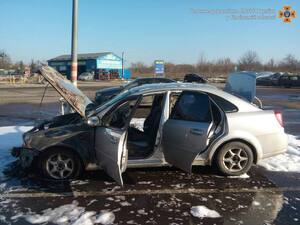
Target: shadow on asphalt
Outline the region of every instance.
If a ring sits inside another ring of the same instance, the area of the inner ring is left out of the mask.
[[[176,168],[172,167],[144,168],[134,168],[127,169],[123,176],[124,186],[120,187],[117,183],[102,170],[89,172],[84,172],[80,178],[76,180],[56,181],[40,177],[33,171],[24,171],[20,166],[17,160],[7,166],[4,172],[5,176],[0,183],[5,183],[4,187],[1,191],[16,191],[20,190],[41,191],[45,191],[53,193],[70,192],[75,190],[80,191],[112,191],[116,189],[123,190],[134,190],[149,189],[153,190],[170,189],[221,189],[233,188],[237,189],[242,188],[256,188],[277,187],[269,177],[264,174],[270,174],[270,177],[278,177],[276,184],[285,184],[287,180],[279,182],[282,176],[284,178],[289,177],[283,174],[275,176],[255,166],[248,172],[249,178],[231,177],[225,177],[220,175],[211,167],[194,166],[191,174],[185,172]]]
[[[286,187],[291,177],[298,179],[296,174],[277,172],[271,172],[255,166],[248,172],[249,178],[230,178],[221,176],[215,173],[211,167],[202,167],[198,166],[193,168],[193,173],[189,174],[173,167],[129,169],[123,174],[125,186],[121,187],[102,171],[85,172],[80,180],[60,182],[40,178],[30,171],[26,172],[20,169],[19,165],[14,161],[5,171],[7,188],[8,193],[58,193],[91,193],[91,195],[67,195],[60,197],[24,198],[18,204],[19,210],[23,210],[29,205],[33,206],[29,209],[35,212],[41,212],[41,208],[56,208],[63,204],[69,204],[75,198],[81,206],[85,206],[87,210],[97,211],[101,209],[113,210],[117,224],[124,224],[131,220],[144,225],[145,221],[156,222],[152,224],[278,224],[298,224],[294,219],[298,217],[298,212],[293,209],[298,209],[300,202],[296,200],[300,195],[299,191],[293,192],[284,191],[281,187]],[[190,215],[191,206],[203,205],[210,209],[218,212],[222,216],[218,218],[197,218]],[[9,217],[11,211],[8,206],[3,212]],[[16,224],[27,224],[21,218]],[[294,180],[292,185],[300,185]]]

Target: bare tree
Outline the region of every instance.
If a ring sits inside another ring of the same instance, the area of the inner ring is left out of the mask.
[[[3,50],[0,50],[0,69],[10,69],[11,64],[11,60],[9,55]]]
[[[32,59],[30,64],[29,65],[31,73],[36,73],[38,70],[39,66],[41,66],[41,63],[38,61],[34,61],[36,60]]]
[[[261,65],[260,60],[257,53],[254,51],[248,50],[245,54],[241,56],[238,62],[239,71],[240,70],[257,70],[261,69]]]
[[[290,54],[289,54],[280,62],[279,67],[280,65],[280,69],[285,70],[287,72],[295,72],[299,71],[300,67],[300,61],[297,60],[294,55]]]
[[[17,63],[18,67],[18,71],[21,73],[24,73],[25,69],[25,63],[24,65],[23,61],[19,61],[21,62]]]
[[[131,70],[133,74],[133,77],[148,76],[153,76],[154,71],[154,67],[153,65],[149,66],[148,66],[145,64],[141,62],[135,62],[137,63],[132,63],[131,66]]]
[[[209,67],[210,63],[205,56],[206,55],[202,52],[200,55],[200,57],[196,65],[197,71],[197,72],[202,74],[206,74],[210,72],[210,68]]]
[[[190,73],[197,73],[203,76],[210,77],[225,77],[234,70],[235,64],[229,57],[221,58],[214,60],[208,60],[202,53],[197,64],[176,64],[168,62],[165,63],[165,72],[167,76],[179,79],[182,79],[185,74]],[[248,51],[239,59],[238,64],[240,70],[270,71],[300,73],[300,61],[290,54],[278,63],[276,63],[274,59],[271,59],[265,63],[261,62],[256,52],[252,51]],[[139,76],[153,76],[154,72],[154,65],[148,66],[142,62],[138,62],[131,65],[131,70],[134,77]]]

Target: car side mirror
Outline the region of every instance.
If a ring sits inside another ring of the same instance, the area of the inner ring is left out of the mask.
[[[99,125],[100,123],[100,121],[98,117],[97,116],[93,116],[87,119],[87,123],[88,125],[93,127]]]

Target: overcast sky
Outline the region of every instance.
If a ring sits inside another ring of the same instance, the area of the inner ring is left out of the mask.
[[[300,15],[299,1],[280,1],[262,0],[258,1],[232,0],[162,0],[158,1],[148,0],[79,0],[79,39],[78,48],[80,53],[110,51],[120,55],[124,50],[127,63],[141,61],[150,64],[157,58],[176,63],[196,63],[202,54],[209,59],[214,59],[222,57],[229,57],[236,61],[246,50],[255,50],[263,61],[273,57],[277,61],[290,52],[300,59],[300,47],[299,43],[300,35],[299,16],[288,24],[283,23],[281,19],[238,19],[232,16],[246,15],[238,12],[234,14],[230,13],[225,14],[220,10],[258,9],[274,11],[276,15],[284,5],[289,5]],[[70,53],[72,0],[0,0],[0,48],[6,51],[14,61],[21,60],[28,62],[32,59],[46,60],[62,54]],[[208,13],[203,13],[204,10],[219,10],[218,14]],[[270,13],[265,16],[275,14]]]

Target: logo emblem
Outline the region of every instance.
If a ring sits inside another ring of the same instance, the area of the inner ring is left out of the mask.
[[[279,11],[278,17],[284,20],[283,21],[283,22],[288,23],[289,23],[293,20],[292,19],[296,18],[296,12],[295,10],[291,10],[291,7],[289,6],[284,6],[282,10]]]

